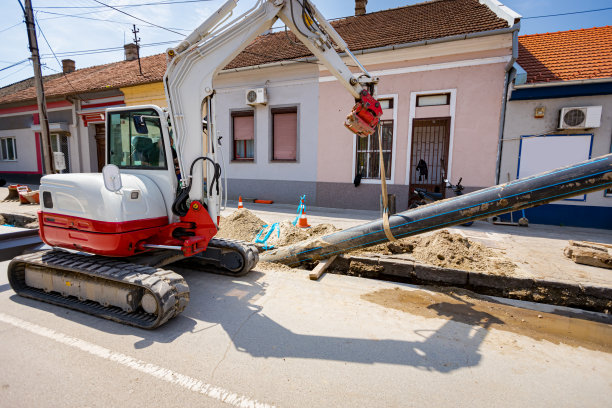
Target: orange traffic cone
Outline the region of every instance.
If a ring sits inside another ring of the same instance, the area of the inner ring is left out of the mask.
[[[296,225],[300,228],[307,228],[311,226],[308,223],[307,218],[305,212],[305,207],[303,207],[302,211],[299,218],[298,225]],[[303,199],[302,201],[302,206],[303,204]]]
[[[243,205],[242,198],[243,197],[239,196],[238,209],[240,209],[244,208]]]

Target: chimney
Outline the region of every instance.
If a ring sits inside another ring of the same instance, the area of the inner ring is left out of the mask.
[[[367,0],[355,0],[355,16],[358,16],[366,14],[366,10]]]
[[[75,67],[75,61],[70,59],[63,59],[62,62],[63,73],[65,74],[73,72],[76,70]]]
[[[129,43],[124,45],[124,49],[125,59],[127,61],[132,61],[138,59],[139,53],[139,46],[133,43]]]

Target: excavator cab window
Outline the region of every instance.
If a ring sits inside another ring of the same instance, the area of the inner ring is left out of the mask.
[[[110,112],[108,120],[108,149],[109,158],[108,162],[124,169],[167,169],[164,140],[159,116],[155,110],[148,109],[140,110]]]

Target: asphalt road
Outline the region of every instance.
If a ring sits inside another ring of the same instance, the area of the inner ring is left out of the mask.
[[[474,309],[471,302],[448,306],[432,300],[424,310],[406,311],[376,303],[363,296],[379,290],[397,288],[397,293],[428,294],[413,286],[326,274],[318,283],[307,280],[306,273],[257,267],[247,278],[235,279],[189,271],[183,273],[191,289],[191,302],[184,313],[157,331],[145,331],[16,296],[8,284],[6,274],[7,261],[0,264],[0,407],[183,407],[202,406],[357,407],[437,407],[612,406],[612,337],[604,326],[599,348],[541,340],[537,332],[528,335],[505,330],[504,325],[517,324],[505,319],[517,311],[512,306],[498,305],[496,315]],[[579,317],[567,320],[568,333],[574,326]],[[542,308],[543,321],[551,316]]]

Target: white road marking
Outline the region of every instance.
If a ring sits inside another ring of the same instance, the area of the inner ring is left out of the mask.
[[[273,408],[273,406],[237,394],[225,389],[173,371],[108,349],[80,339],[72,337],[45,327],[19,319],[15,317],[0,313],[0,321],[71,347],[81,350],[90,354],[119,364],[167,382],[178,385],[191,391],[199,393],[232,406],[248,408]]]

